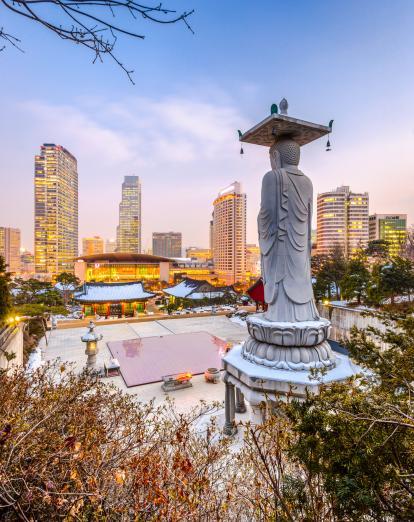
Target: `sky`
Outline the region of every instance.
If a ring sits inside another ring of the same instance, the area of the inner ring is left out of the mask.
[[[237,179],[247,194],[247,242],[257,243],[256,220],[259,205],[261,178],[270,168],[267,148],[244,144],[244,155],[240,157],[237,130],[245,131],[269,115],[271,105],[286,97],[289,103],[289,115],[324,125],[334,118],[331,152],[325,152],[325,138],[302,148],[301,169],[313,180],[314,194],[350,184],[352,190],[370,192],[370,213],[408,213],[409,223],[414,223],[414,60],[414,2],[410,0],[251,1],[243,0],[164,0],[164,6],[180,10],[195,10],[190,20],[194,35],[182,23],[168,26],[122,16],[116,19],[128,28],[146,35],[145,40],[119,37],[116,52],[126,66],[134,70],[134,86],[119,67],[108,58],[102,63],[92,63],[93,56],[85,49],[62,40],[44,28],[7,11],[0,5],[1,26],[20,39],[23,52],[9,46],[0,53],[1,144],[0,167],[0,225],[21,228],[23,247],[33,249],[33,186],[34,158],[43,142],[61,144],[78,159],[79,189],[79,237],[98,235],[114,238],[124,175],[139,175],[142,185],[143,248],[150,248],[152,231],[182,231],[184,246],[208,247],[208,227],[214,198],[221,189]]]

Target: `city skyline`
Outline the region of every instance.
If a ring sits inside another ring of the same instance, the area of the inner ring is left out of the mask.
[[[412,171],[413,111],[411,94],[414,83],[410,51],[414,37],[410,29],[414,11],[413,3],[401,2],[399,9],[369,0],[363,3],[350,0],[345,6],[328,6],[321,2],[276,5],[266,1],[255,6],[246,4],[234,21],[235,2],[228,1],[224,6],[213,1],[208,9],[198,0],[188,3],[196,11],[192,19],[195,36],[179,27],[166,29],[152,26],[144,43],[124,45],[121,55],[137,70],[134,87],[112,63],[92,65],[86,54],[36,27],[29,27],[23,42],[26,53],[9,49],[1,55],[8,73],[0,88],[8,102],[3,109],[2,145],[9,153],[2,158],[0,177],[8,189],[0,195],[0,223],[22,229],[22,244],[32,251],[32,158],[39,142],[52,141],[68,148],[78,158],[80,187],[79,212],[81,237],[96,234],[106,238],[114,237],[117,220],[117,188],[126,174],[139,174],[146,196],[143,202],[143,249],[150,248],[152,231],[173,228],[182,231],[186,244],[208,245],[208,228],[205,224],[212,196],[229,179],[240,179],[249,197],[247,224],[247,242],[256,242],[256,218],[262,173],[270,168],[267,155],[247,145],[242,159],[236,129],[246,130],[249,121],[264,119],[273,103],[278,103],[284,95],[289,101],[291,115],[326,124],[333,117],[332,152],[326,153],[321,142],[303,148],[301,166],[313,180],[315,194],[346,183],[356,191],[369,191],[372,210],[379,213],[408,213],[408,224],[414,223]],[[282,42],[292,24],[282,22],[295,20],[303,37],[292,43],[290,53],[276,53],[266,40],[275,27]],[[38,62],[51,79],[47,84],[37,82]],[[18,35],[25,22],[12,19],[6,21]],[[309,44],[303,54],[303,41]],[[236,43],[228,47],[228,38]],[[215,8],[221,10],[216,20]]]

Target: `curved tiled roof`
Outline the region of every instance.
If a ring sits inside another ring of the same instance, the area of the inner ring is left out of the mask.
[[[81,256],[75,259],[84,261],[88,263],[106,262],[111,263],[128,263],[157,264],[161,262],[168,262],[172,261],[168,258],[159,256],[155,256],[147,254],[130,253],[122,252],[114,252],[110,253],[94,254]]]
[[[146,292],[141,282],[134,283],[86,283],[81,287],[79,291],[74,294],[74,299],[79,302],[90,303],[97,303],[102,302],[106,303],[115,302],[121,302],[145,300],[154,296],[154,293]]]

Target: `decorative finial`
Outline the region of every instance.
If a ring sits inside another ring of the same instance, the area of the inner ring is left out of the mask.
[[[279,105],[280,109],[280,113],[283,115],[287,115],[288,113],[288,103],[286,99],[284,98],[280,101]]]
[[[272,104],[271,107],[271,114],[278,114],[278,108],[277,104]]]
[[[238,130],[239,140],[241,138],[243,134],[241,130]]]

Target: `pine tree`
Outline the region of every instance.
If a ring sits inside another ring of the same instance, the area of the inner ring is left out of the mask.
[[[11,307],[10,282],[10,274],[7,270],[7,266],[3,257],[0,256],[0,324],[4,323],[7,316],[10,313]]]

